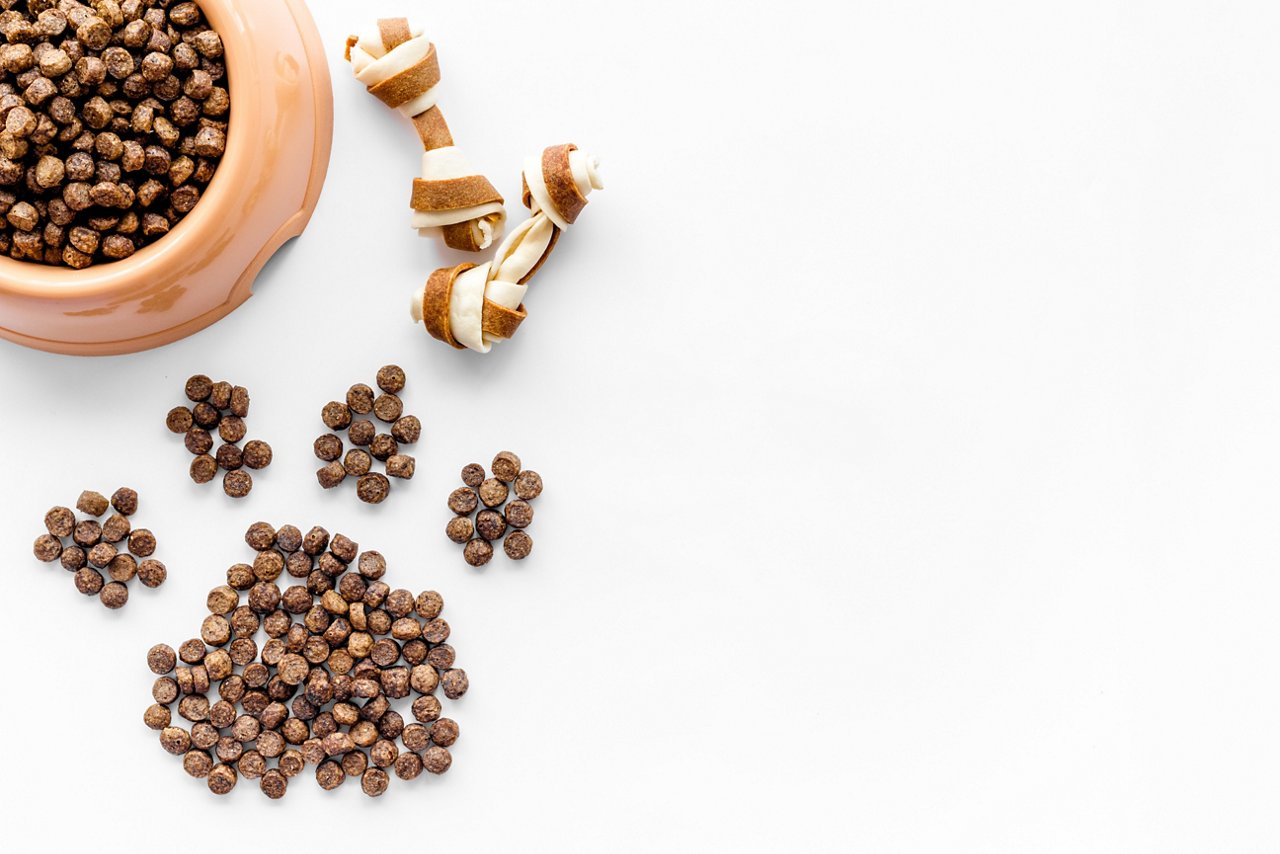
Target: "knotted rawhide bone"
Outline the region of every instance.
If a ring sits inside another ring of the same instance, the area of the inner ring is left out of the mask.
[[[523,176],[523,201],[533,214],[507,237],[496,252],[494,260],[479,266],[468,264],[436,270],[411,301],[411,313],[415,321],[423,323],[430,335],[456,348],[488,352],[493,343],[511,338],[527,315],[523,303],[527,284],[554,249],[562,231],[574,223],[587,203],[587,195],[602,188],[598,161],[571,144],[548,147],[540,155],[526,160]]]
[[[449,247],[466,251],[482,251],[501,238],[505,219],[504,200],[488,180],[474,171],[455,144],[436,102],[435,88],[441,77],[435,47],[425,36],[421,28],[411,27],[406,18],[379,19],[376,30],[348,38],[346,58],[351,62],[356,78],[367,86],[369,92],[413,121],[424,147],[421,178],[414,181],[411,205],[414,211],[411,224],[424,235],[437,230]]]

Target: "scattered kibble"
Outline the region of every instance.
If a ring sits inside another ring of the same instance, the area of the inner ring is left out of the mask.
[[[198,636],[173,647],[159,643],[147,652],[147,667],[156,677],[142,723],[157,732],[162,749],[182,759],[183,770],[220,795],[230,793],[239,779],[254,780],[264,795],[273,800],[286,796],[290,780],[314,766],[317,784],[328,791],[355,777],[366,795],[377,798],[389,788],[392,773],[403,781],[448,771],[459,734],[458,723],[445,716],[437,691],[450,701],[464,696],[470,684],[464,671],[457,669],[442,597],[432,590],[415,595],[382,582],[387,562],[380,552],[360,549],[350,538],[315,527],[304,535],[300,528],[257,522],[247,529],[244,542],[255,552],[252,564],[236,564],[227,571],[227,584],[214,588],[207,596],[208,614]],[[285,571],[294,584],[276,583]]]
[[[448,498],[448,507],[456,516],[446,524],[446,536],[453,542],[463,546],[463,557],[467,564],[477,568],[486,565],[493,557],[495,543],[502,541],[503,552],[512,560],[522,560],[529,556],[533,547],[532,539],[525,529],[533,523],[534,511],[531,501],[541,494],[543,487],[542,479],[536,471],[523,470],[520,458],[510,451],[502,451],[495,456],[490,466],[491,477],[487,476],[485,468],[477,462],[462,467],[461,476],[464,486],[454,490]]]
[[[168,576],[163,563],[151,557],[158,547],[154,533],[144,528],[133,529],[130,517],[137,511],[139,500],[136,490],[122,487],[109,500],[100,493],[88,491],[82,493],[76,503],[76,508],[87,515],[100,517],[113,508],[114,513],[101,523],[95,518],[78,519],[70,508],[59,506],[50,509],[44,516],[45,533],[36,538],[32,549],[36,558],[44,563],[60,562],[63,568],[72,573],[76,590],[87,596],[97,596],[105,607],[114,610],[124,607],[129,599],[128,583],[136,577],[147,587],[159,587]]]
[[[406,375],[400,367],[388,364],[377,372],[376,381],[380,394],[368,385],[360,383],[350,386],[343,400],[328,401],[321,409],[321,419],[330,432],[321,435],[313,443],[314,454],[324,465],[316,471],[317,480],[323,489],[335,489],[349,477],[355,480],[357,497],[365,503],[377,505],[385,501],[391,493],[391,478],[410,480],[416,472],[416,459],[402,452],[401,445],[412,445],[420,439],[422,427],[418,417],[403,414],[403,402],[398,395],[406,386]],[[367,418],[356,418],[369,415],[391,426],[388,433],[379,433],[376,424]],[[341,431],[346,431],[347,439],[354,447],[348,451],[344,446]],[[375,461],[382,463],[386,473],[373,471]]]
[[[183,435],[186,448],[195,458],[190,465],[189,474],[193,482],[202,485],[214,481],[219,471],[223,472],[223,492],[234,499],[245,498],[253,488],[253,477],[246,469],[257,471],[267,468],[273,460],[273,451],[269,444],[259,439],[248,440],[241,448],[239,443],[246,438],[250,398],[246,388],[223,381],[215,382],[205,375],[194,375],[186,381],[184,392],[193,405],[176,407],[166,416],[166,425],[171,432]],[[223,443],[215,449],[215,434]]]
[[[197,3],[166,0],[26,0],[5,0],[0,18],[0,201],[0,252],[14,259],[77,269],[130,257],[139,249],[161,239],[198,204],[226,149],[230,100],[221,36],[207,24]]]

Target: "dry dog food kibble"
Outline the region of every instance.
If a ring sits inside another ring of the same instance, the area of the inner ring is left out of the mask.
[[[186,447],[195,457],[189,468],[189,474],[193,482],[203,485],[212,482],[220,471],[224,472],[222,485],[225,494],[236,499],[247,497],[253,486],[253,477],[246,469],[256,471],[267,468],[273,460],[273,452],[269,444],[255,438],[240,446],[248,433],[246,421],[250,406],[250,397],[246,388],[225,382],[215,382],[205,375],[195,375],[188,379],[184,388],[185,396],[193,403],[191,407],[180,406],[170,410],[166,418],[166,426],[172,433],[183,434]],[[215,451],[214,433],[223,442]]]
[[[163,237],[198,204],[226,149],[230,104],[222,40],[206,23],[197,3],[166,0],[58,0],[6,0],[0,18],[0,136],[0,251],[14,259],[77,268],[123,259]]]
[[[113,494],[110,501],[100,493],[89,491],[81,493],[75,508],[89,516],[100,517],[111,509],[116,511],[102,523],[93,518],[79,520],[70,508],[60,506],[49,509],[44,518],[45,532],[34,541],[33,552],[35,557],[44,563],[60,562],[63,568],[72,573],[75,586],[84,595],[97,596],[105,607],[113,610],[121,608],[128,602],[129,590],[127,584],[136,577],[147,587],[159,587],[168,576],[163,563],[150,557],[157,549],[156,537],[146,528],[133,529],[130,518],[138,509],[138,493],[133,489],[122,487]],[[153,669],[162,664],[163,658],[153,658]]]
[[[449,496],[448,507],[456,516],[446,524],[446,534],[450,540],[463,546],[464,560],[473,567],[482,567],[490,561],[494,553],[494,543],[502,541],[504,553],[512,560],[522,560],[530,555],[533,547],[532,539],[525,529],[533,523],[534,511],[530,502],[541,494],[543,485],[538,472],[522,470],[520,458],[512,452],[502,451],[495,456],[490,467],[493,477],[486,477],[486,469],[478,463],[467,464],[461,471],[461,478],[465,486],[454,490]],[[517,497],[508,503],[513,491]]]
[[[442,597],[432,590],[415,595],[380,582],[387,570],[385,557],[375,551],[362,551],[352,539],[314,527],[304,536],[299,528],[258,522],[248,528],[244,540],[254,552],[253,564],[237,564],[227,571],[228,584],[214,588],[207,596],[208,613],[197,636],[174,647],[160,643],[147,652],[147,667],[157,677],[142,722],[157,733],[162,750],[181,758],[185,773],[205,781],[214,794],[228,794],[240,779],[255,780],[266,798],[284,798],[291,779],[313,766],[318,786],[329,791],[356,777],[364,794],[377,798],[391,785],[391,770],[401,781],[448,771],[460,730],[456,722],[445,716],[439,696],[455,701],[469,690],[467,674],[456,667]],[[295,583],[276,582],[285,568]]]
[[[323,489],[335,489],[349,477],[356,481],[356,495],[363,502],[376,505],[386,501],[392,489],[389,477],[409,481],[416,472],[416,459],[402,451],[401,445],[415,444],[421,437],[421,422],[417,417],[403,414],[403,403],[398,394],[406,387],[406,375],[400,367],[388,364],[377,372],[376,383],[382,394],[376,394],[370,386],[359,382],[347,390],[344,400],[332,400],[321,408],[321,420],[330,431],[314,440],[313,450],[316,457],[326,464],[316,471],[317,481]],[[389,433],[380,433],[372,420],[355,417],[368,415],[390,425]],[[345,430],[353,448],[344,454],[344,442],[339,433]],[[382,463],[386,474],[374,470],[374,461]]]

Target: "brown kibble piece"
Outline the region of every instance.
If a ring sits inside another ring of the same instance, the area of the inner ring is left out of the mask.
[[[515,481],[521,470],[521,462],[518,456],[508,451],[503,451],[496,455],[491,464],[491,470],[496,478],[505,484],[509,484]]]
[[[112,580],[117,582],[126,583],[134,578],[137,574],[138,564],[135,558],[128,554],[118,554],[108,565],[107,571]]]
[[[254,470],[264,469],[270,465],[273,459],[273,452],[269,444],[260,440],[251,440],[244,446],[242,458],[245,466]]]
[[[533,519],[533,506],[524,500],[516,500],[507,504],[504,513],[507,524],[514,528],[521,529],[528,527]]]
[[[448,502],[449,509],[459,516],[467,515],[475,511],[478,505],[478,500],[475,490],[468,488],[460,488],[451,493]]]
[[[332,430],[339,430],[346,429],[352,422],[352,413],[344,402],[332,401],[322,408],[322,421]]]
[[[113,610],[121,608],[128,602],[128,589],[126,585],[120,582],[115,581],[106,584],[100,592],[100,600],[105,607]]]
[[[530,555],[533,545],[531,537],[524,530],[516,530],[507,536],[503,545],[505,554],[512,560],[522,560]]]
[[[157,675],[165,675],[173,671],[177,663],[176,652],[168,644],[157,644],[148,651],[147,660],[150,670]]]
[[[97,517],[103,515],[106,511],[109,505],[108,499],[99,493],[90,491],[85,491],[80,495],[76,505],[77,509],[91,516]]]
[[[403,412],[403,404],[399,397],[391,393],[386,393],[379,396],[374,403],[374,415],[380,420],[386,423],[391,423],[399,420]]]
[[[356,448],[348,452],[344,460],[343,466],[347,476],[360,477],[366,474],[370,471],[372,464],[372,459],[368,453],[360,449]]]
[[[450,768],[452,759],[451,755],[447,748],[432,746],[422,754],[422,758],[425,770],[433,774],[443,774]]]
[[[526,501],[530,501],[536,498],[541,494],[543,487],[542,479],[537,472],[528,470],[520,472],[514,483],[514,490],[518,498]]]
[[[62,553],[62,544],[58,538],[46,533],[37,538],[34,544],[33,551],[36,558],[42,562],[49,563],[59,559]]]
[[[370,768],[363,772],[361,780],[361,787],[363,792],[370,797],[379,797],[387,790],[389,783],[389,778],[385,771],[378,768]]]
[[[341,438],[335,434],[329,433],[318,437],[313,444],[313,449],[316,457],[327,462],[332,462],[342,456],[343,446]]]
[[[398,453],[398,446],[394,439],[388,434],[377,434],[371,442],[369,452],[374,458],[384,462],[394,455]]]
[[[217,795],[226,795],[235,787],[237,780],[237,773],[230,765],[220,764],[209,770],[207,782],[210,791]]]
[[[246,388],[239,386],[233,387],[230,399],[230,409],[232,414],[240,418],[247,418],[250,406],[250,396]]]
[[[95,520],[89,519],[78,522],[73,530],[73,541],[78,545],[87,548],[97,544],[101,538],[101,525]]]
[[[138,567],[137,577],[144,586],[150,588],[156,588],[162,585],[167,578],[167,568],[162,562],[152,559],[142,560]]]
[[[492,541],[499,539],[506,530],[506,522],[502,514],[493,510],[487,509],[479,512],[476,517],[475,528],[477,534],[485,540]]]
[[[197,457],[192,461],[189,471],[191,479],[198,484],[210,483],[216,475],[219,468],[219,462],[207,453]]]
[[[185,445],[188,451],[196,456],[207,454],[212,450],[214,442],[207,430],[199,427],[195,427],[187,432],[185,439]]]
[[[353,422],[348,430],[348,437],[353,444],[359,446],[369,446],[377,435],[375,425],[370,421],[361,419]]]
[[[446,528],[446,533],[450,540],[458,544],[465,544],[472,538],[474,531],[474,527],[471,519],[466,516],[457,516],[449,522]]]
[[[399,454],[396,454],[389,457],[386,461],[386,471],[389,476],[404,479],[411,479],[415,473],[416,464],[415,460],[412,456]]]
[[[403,390],[406,384],[406,374],[398,365],[388,365],[383,367],[378,371],[376,379],[377,384],[380,389],[390,394],[396,394]]]
[[[130,516],[136,512],[138,507],[138,494],[135,490],[125,487],[120,487],[113,495],[111,499],[111,505],[115,508],[117,512],[126,517]]]
[[[367,415],[373,411],[374,391],[366,384],[355,384],[348,390],[346,398],[347,405],[351,411],[358,414]]]
[[[387,498],[390,492],[390,483],[384,475],[377,473],[369,473],[360,478],[357,484],[357,496],[363,502],[371,504],[380,504]]]
[[[496,478],[491,478],[484,481],[477,489],[480,501],[484,503],[486,507],[492,508],[501,506],[508,498],[509,490],[506,484]]]
[[[328,464],[317,471],[317,480],[324,489],[331,489],[341,484],[346,477],[346,471],[342,463],[335,461]]]
[[[193,375],[187,382],[185,388],[185,393],[189,400],[193,402],[203,402],[208,400],[212,393],[213,387],[213,382],[207,375]]]
[[[97,571],[88,566],[76,572],[74,579],[75,585],[78,591],[86,596],[97,595],[103,588],[105,582],[102,575]]]
[[[415,416],[410,415],[399,418],[390,429],[391,436],[398,442],[404,444],[414,444],[420,439],[422,427],[420,420]]]
[[[480,464],[472,463],[467,465],[462,469],[461,478],[466,486],[474,488],[480,486],[485,479],[485,469]]]
[[[251,492],[253,483],[252,478],[245,470],[229,471],[224,477],[223,487],[226,495],[233,498],[244,498]]]
[[[147,529],[137,529],[130,534],[128,542],[129,551],[137,557],[148,557],[154,553],[157,545],[154,535]]]
[[[192,410],[186,407],[179,406],[171,409],[166,418],[166,426],[172,433],[183,434],[189,431],[194,424]]]
[[[464,549],[464,558],[468,564],[474,567],[479,567],[488,563],[493,555],[493,549],[490,543],[482,539],[473,539],[467,543]]]
[[[48,532],[51,536],[59,538],[69,537],[75,529],[76,520],[73,511],[65,507],[58,506],[51,509],[45,514],[45,525]]]

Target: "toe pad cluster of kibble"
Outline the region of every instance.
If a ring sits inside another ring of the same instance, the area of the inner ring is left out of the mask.
[[[446,535],[454,542],[464,546],[464,559],[472,566],[479,567],[489,563],[494,553],[492,543],[500,539],[511,528],[503,543],[504,553],[513,560],[522,560],[531,553],[533,542],[526,530],[533,520],[533,508],[530,502],[541,494],[543,485],[540,475],[536,471],[522,470],[520,458],[507,450],[496,455],[491,464],[492,477],[486,478],[484,467],[475,462],[462,468],[461,476],[465,486],[457,489],[449,496],[448,505],[455,515],[446,528]],[[508,499],[513,491],[516,497],[508,503]],[[482,503],[484,508],[476,511]]]
[[[415,457],[401,453],[401,446],[415,444],[421,436],[422,424],[416,416],[403,414],[403,403],[399,395],[406,386],[406,375],[400,367],[390,364],[377,371],[376,382],[382,393],[377,396],[366,384],[355,384],[348,390],[345,401],[331,401],[322,408],[321,417],[326,426],[335,432],[323,434],[313,442],[314,453],[325,465],[317,471],[317,480],[324,489],[334,489],[348,477],[356,478],[358,499],[370,504],[380,504],[390,495],[391,484],[386,475],[404,480],[412,479],[416,469]],[[389,432],[380,434],[372,421],[354,416],[370,414],[389,426]],[[354,447],[344,454],[344,444],[338,433],[344,430]],[[371,471],[374,460],[384,463],[386,474]]]
[[[205,22],[197,3],[166,0],[3,0],[0,25],[0,187],[0,251],[18,259],[79,268],[129,257],[139,248],[161,238],[197,205],[225,150],[230,106],[222,39]]]
[[[198,484],[206,484],[214,479],[220,469],[224,471],[223,490],[231,498],[242,498],[248,495],[254,484],[248,469],[260,470],[270,465],[274,456],[270,445],[260,440],[250,440],[241,448],[239,444],[247,434],[246,421],[250,405],[250,397],[246,388],[225,382],[214,382],[206,375],[195,375],[187,381],[184,392],[193,405],[176,407],[167,414],[166,425],[171,432],[184,435],[186,449],[195,456],[189,471],[192,480]],[[214,430],[223,443],[214,451],[215,441],[210,430]]]
[[[158,676],[144,722],[159,733],[162,749],[183,759],[184,769],[218,795],[230,792],[239,778],[257,779],[264,794],[274,799],[284,796],[290,779],[314,765],[317,783],[324,789],[336,788],[348,777],[360,777],[362,791],[374,798],[388,789],[390,769],[403,780],[448,771],[459,730],[454,720],[443,717],[437,690],[453,701],[468,691],[467,673],[457,668],[439,593],[391,589],[382,579],[388,567],[377,551],[360,552],[356,542],[318,527],[304,535],[299,528],[258,522],[249,528],[244,539],[255,552],[252,564],[236,564],[227,571],[227,584],[209,592],[202,632],[177,648],[157,644],[148,654],[148,666]],[[391,705],[410,696],[411,724]],[[300,582],[281,590],[276,580],[286,573]],[[173,703],[190,728],[173,722]],[[258,631],[269,637],[259,650]],[[216,686],[218,700],[208,697]]]
[[[97,595],[104,606],[111,609],[121,608],[128,602],[128,584],[135,576],[148,588],[159,587],[167,579],[167,570],[163,563],[152,558],[157,544],[154,535],[148,529],[134,529],[129,518],[138,508],[138,495],[134,490],[122,487],[109,499],[97,492],[85,491],[75,505],[87,517],[79,520],[69,507],[53,507],[45,516],[46,533],[35,540],[33,551],[38,560],[49,563],[59,559],[64,569],[74,573],[75,587],[86,596]],[[111,507],[116,511],[102,522],[98,521]],[[108,583],[103,576],[104,570],[111,579]]]

